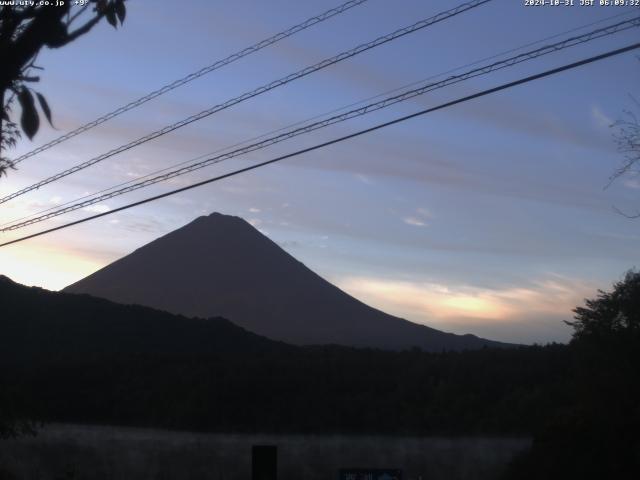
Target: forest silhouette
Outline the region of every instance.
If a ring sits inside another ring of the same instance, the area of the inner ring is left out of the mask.
[[[623,479],[638,468],[639,387],[636,380],[640,359],[640,273],[630,271],[622,282],[575,310],[574,335],[569,345],[554,344],[457,352],[426,353],[417,348],[400,352],[332,346],[296,347],[257,336],[223,319],[190,319],[143,307],[121,305],[86,295],[73,295],[20,286],[3,276],[0,287],[3,316],[0,328],[5,347],[0,351],[4,434],[17,433],[17,419],[28,419],[35,427],[40,421],[141,426],[216,432],[440,434],[455,435],[521,435],[534,437],[532,450],[514,461],[509,474],[514,478],[578,478],[593,478],[614,472]]]

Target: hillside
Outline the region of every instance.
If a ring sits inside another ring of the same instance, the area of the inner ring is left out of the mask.
[[[237,353],[251,353],[292,348],[281,343],[271,341],[247,331],[222,318],[201,319],[178,316],[146,307],[121,305],[107,300],[84,295],[73,295],[49,291],[35,287],[28,287],[15,283],[5,276],[0,275],[0,303],[2,310],[0,325],[0,338],[2,342],[0,357],[3,361],[21,363],[25,361],[33,362],[37,359],[61,359],[65,358],[85,360],[89,357],[135,354],[152,355],[172,355],[179,354],[202,355]]]
[[[568,353],[566,346],[485,349],[462,352],[430,353],[414,350],[401,352],[332,346],[314,347],[294,347],[254,335],[221,318],[193,319],[137,306],[126,306],[85,295],[72,295],[20,285],[0,276],[0,435],[5,417],[25,416],[51,421],[143,426],[210,431],[256,432],[356,432],[360,433],[527,432],[563,397],[555,394],[563,383]]]
[[[246,329],[269,338],[299,345],[325,344],[392,349],[404,349],[416,346],[429,351],[472,349],[503,344],[471,335],[458,335],[447,333],[384,313],[359,301],[317,275],[241,218],[214,213],[197,219],[183,227],[155,240],[65,289],[69,293],[86,293],[124,304],[140,304],[182,315],[204,317],[221,316]]]

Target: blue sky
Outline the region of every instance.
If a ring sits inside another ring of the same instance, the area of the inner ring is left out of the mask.
[[[640,64],[635,54],[628,54],[448,109],[253,172],[87,224],[0,249],[0,270],[17,281],[57,290],[198,216],[216,211],[242,216],[312,269],[363,301],[399,316],[445,330],[525,343],[567,340],[570,332],[561,320],[571,319],[571,309],[600,288],[606,289],[628,269],[638,265],[639,223],[614,213],[613,206],[629,212],[640,205],[640,180],[628,177],[603,190],[609,176],[623,160],[614,143],[610,126],[632,103],[628,95],[638,93]],[[633,10],[616,7],[525,7],[521,1],[498,0],[371,51],[215,115],[3,205],[0,214],[3,222],[157,170],[381,93],[556,34]],[[41,54],[42,82],[36,87],[48,97],[58,131],[43,126],[33,142],[25,140],[12,153],[16,156],[169,82],[338,4],[338,0],[306,2],[237,0],[233,2],[130,0],[125,27],[116,31],[105,24],[70,46]],[[452,1],[372,1],[189,84],[74,139],[27,160],[0,183],[0,193],[7,194],[142,135],[355,46],[458,4]],[[520,77],[638,41],[640,32],[636,29],[432,93],[372,115],[332,127],[91,208],[104,210],[319,142]],[[89,214],[82,210],[46,224],[52,226]],[[8,239],[39,230],[42,224],[2,237]]]

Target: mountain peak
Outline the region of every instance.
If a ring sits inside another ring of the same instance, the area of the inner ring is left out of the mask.
[[[15,284],[15,282],[8,277],[2,274],[0,274],[0,284]]]
[[[207,216],[206,217],[217,219],[216,218],[224,219],[222,218],[231,219],[240,219],[242,218],[237,216],[226,214],[225,214],[218,212],[213,212]]]
[[[242,225],[250,227],[252,225],[239,216],[223,214],[218,212],[215,212],[208,215],[200,216],[182,228],[186,228],[191,225],[195,225],[221,227],[239,226]],[[181,229],[175,230],[180,232]]]
[[[223,214],[218,212],[214,212],[206,216],[201,217],[199,218],[204,218],[216,221],[232,221],[234,222],[241,221],[246,223],[245,220],[238,216],[232,215]]]

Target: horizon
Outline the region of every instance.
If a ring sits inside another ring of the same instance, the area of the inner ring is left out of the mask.
[[[568,341],[572,309],[610,287],[637,264],[638,220],[630,220],[612,210],[635,211],[640,197],[638,177],[625,178],[603,188],[624,157],[617,151],[610,126],[630,107],[640,79],[638,55],[627,54],[436,113],[244,175],[50,235],[0,249],[0,273],[17,282],[58,291],[202,215],[214,212],[239,216],[323,278],[363,302],[392,315],[444,331],[524,344]],[[539,39],[605,19],[623,11],[592,8],[527,9],[512,2],[493,2],[216,115],[1,206],[3,223],[304,119]],[[170,2],[129,2],[126,23],[116,31],[103,23],[94,32],[63,49],[44,51],[38,62],[45,69],[36,88],[47,96],[57,131],[43,124],[33,143],[23,138],[9,156],[18,156],[142,94],[340,3],[335,0],[307,3],[279,0],[271,4],[246,0],[229,4],[191,3],[188,8],[172,8]],[[210,75],[25,162],[0,180],[0,193],[7,194],[202,109],[393,30],[451,7],[450,1],[424,3],[413,0],[391,8],[380,0],[374,0]],[[638,28],[424,96],[378,113],[231,162],[231,168],[270,158],[499,84],[637,41]],[[146,190],[53,220],[51,225],[105,211],[151,195]],[[149,189],[154,194],[225,172],[222,167],[212,167]],[[20,231],[3,235],[8,241],[24,234]]]

